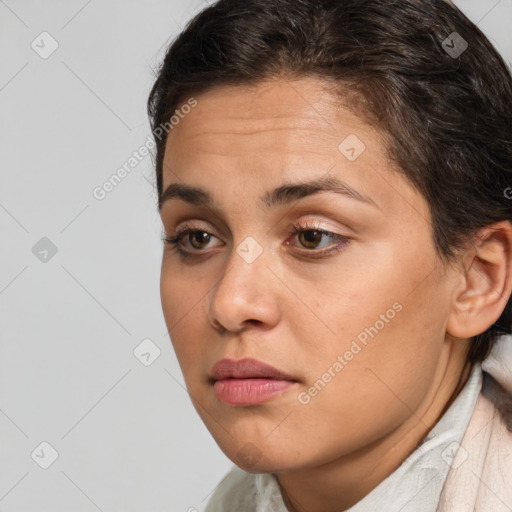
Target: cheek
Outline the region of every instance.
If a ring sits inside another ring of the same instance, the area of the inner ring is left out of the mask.
[[[204,326],[207,321],[204,305],[206,291],[200,281],[195,282],[188,277],[184,278],[179,269],[173,268],[172,271],[163,264],[161,273],[160,288],[162,310],[171,341],[182,370],[186,373],[188,368],[199,360],[197,354],[201,352],[204,337],[199,333],[204,331]]]
[[[316,356],[313,360],[323,359],[320,354],[335,356],[349,349],[353,340],[358,340],[362,345],[391,335],[389,350],[394,349],[393,338],[399,346],[398,333],[390,334],[396,329],[403,329],[408,324],[423,329],[428,328],[436,301],[431,298],[436,296],[437,290],[428,290],[434,284],[427,277],[433,266],[430,255],[420,255],[413,252],[403,251],[404,247],[398,244],[375,242],[355,251],[348,251],[338,261],[315,272],[298,277],[298,272],[282,279],[293,284],[294,296],[282,303],[283,317],[291,320],[287,323],[293,331],[295,339],[299,341],[307,351],[314,351]],[[303,300],[297,302],[296,296]]]
[[[324,448],[338,452],[350,452],[354,446],[364,446],[382,437],[408,419],[425,399],[435,375],[439,350],[426,335],[422,335],[410,322],[406,303],[404,309],[377,334],[369,335],[365,345],[356,338],[350,348],[342,353],[341,370],[332,379],[327,372],[332,367],[334,358],[330,357],[322,369],[316,373],[312,386],[321,389],[308,405],[304,405],[304,417],[318,430],[318,417],[330,418],[323,425],[324,432],[319,433],[319,437],[332,440],[332,444]],[[329,383],[322,387],[328,379]]]
[[[308,384],[311,388],[311,411],[330,411],[352,425],[348,430],[355,432],[366,430],[371,434],[368,422],[375,423],[375,418],[383,418],[380,429],[405,417],[419,405],[432,381],[441,350],[448,307],[448,295],[430,272],[435,263],[412,253],[408,259],[398,258],[390,252],[388,258],[383,252],[379,263],[373,262],[366,274],[350,275],[346,272],[332,275],[332,279],[343,283],[338,287],[330,285],[322,288],[323,294],[309,292],[310,304],[316,304],[321,321],[295,314],[295,322],[291,323],[295,339],[301,341]]]

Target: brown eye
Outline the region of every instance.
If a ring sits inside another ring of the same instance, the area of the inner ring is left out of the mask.
[[[206,245],[209,243],[211,236],[208,232],[203,231],[195,230],[197,231],[192,231],[188,233],[189,240],[192,246],[196,249],[202,249],[203,245],[202,244]]]
[[[351,239],[343,235],[322,229],[317,224],[309,225],[305,225],[295,224],[289,227],[289,232],[292,237],[296,239],[299,245],[295,245],[295,247],[301,247],[306,250],[302,252],[302,256],[306,255],[311,258],[318,258],[327,257],[341,251],[350,243]],[[288,240],[285,245],[291,245]]]
[[[322,237],[324,233],[322,231],[314,230],[305,230],[298,234],[299,240],[301,244],[308,248],[314,248],[322,241]]]
[[[174,237],[164,238],[163,241],[176,251],[182,259],[198,256],[206,254],[208,249],[216,246],[211,246],[211,242],[217,237],[201,227],[189,225],[185,225]]]

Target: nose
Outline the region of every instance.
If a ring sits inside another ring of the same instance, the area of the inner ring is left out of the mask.
[[[231,255],[223,273],[213,290],[208,309],[208,317],[211,324],[215,328],[222,331],[239,332],[254,324],[269,328],[274,326],[279,322],[280,314],[278,295],[279,281],[269,267],[269,261],[265,250],[253,261],[243,257],[244,253],[234,250]]]

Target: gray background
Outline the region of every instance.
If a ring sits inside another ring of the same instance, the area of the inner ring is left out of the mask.
[[[56,1],[0,0],[0,45],[2,60],[0,71],[0,225],[2,240],[0,247],[0,511],[20,512],[101,511],[202,511],[211,492],[231,464],[216,445],[189,402],[161,313],[159,290],[161,229],[156,207],[151,157],[145,156],[103,200],[94,198],[93,189],[101,185],[145,143],[150,132],[144,106],[153,79],[152,70],[163,56],[166,43],[176,35],[190,17],[207,4],[201,0],[154,0],[138,2],[88,0]],[[478,24],[510,63],[512,59],[512,0],[460,0],[456,3]],[[47,441],[59,455],[52,464],[52,448],[40,444]],[[146,339],[139,351],[145,355],[137,358],[133,351]]]

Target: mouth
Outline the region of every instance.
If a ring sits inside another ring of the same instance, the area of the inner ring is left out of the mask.
[[[256,405],[266,402],[284,392],[297,385],[298,380],[286,373],[262,362],[252,359],[244,359],[237,361],[223,359],[215,364],[212,370],[210,381],[219,400],[230,405],[245,406]]]

